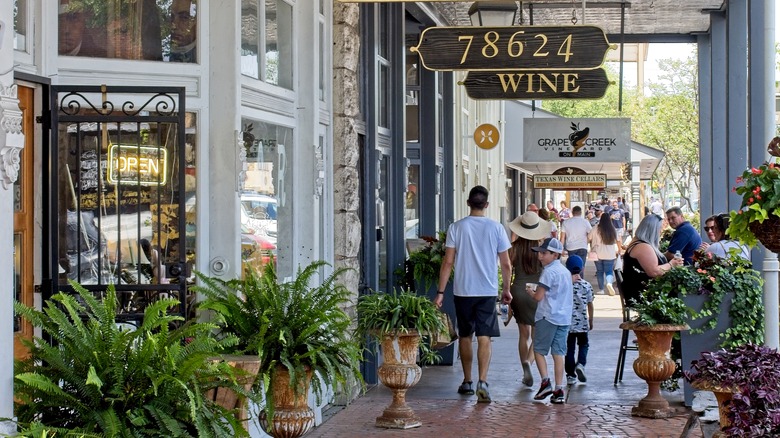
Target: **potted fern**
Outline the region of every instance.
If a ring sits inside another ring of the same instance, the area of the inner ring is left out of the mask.
[[[293,281],[282,282],[277,276],[274,262],[266,264],[262,273],[249,269],[243,278],[226,281],[198,274],[202,285],[194,288],[207,298],[199,304],[199,311],[212,311],[223,336],[240,338],[234,353],[256,355],[260,362],[257,381],[253,384],[253,392],[263,395],[265,401],[260,420],[265,431],[272,436],[300,436],[314,425],[314,414],[307,404],[308,391],[311,386],[319,403],[327,387],[340,386],[350,391],[363,383],[359,368],[363,351],[350,330],[352,320],[344,309],[349,303],[350,291],[336,281],[347,269],[339,269],[317,282],[321,269],[329,265],[321,260],[299,269]]]
[[[423,340],[424,336],[442,332],[447,330],[439,315],[439,309],[426,297],[402,289],[391,293],[373,293],[361,296],[357,303],[358,319],[358,333],[372,338],[380,343],[384,360],[378,371],[379,380],[394,392],[393,402],[375,422],[378,427],[405,429],[420,426],[420,420],[405,403],[405,391],[419,381],[422,371],[417,364],[418,351],[422,352],[422,363],[434,363],[438,358],[438,354]]]
[[[248,436],[233,413],[205,399],[203,394],[215,386],[228,386],[241,393],[243,389],[236,383],[234,370],[225,364],[211,362],[210,358],[237,341],[233,336],[217,340],[210,333],[217,327],[208,323],[183,322],[182,317],[166,313],[180,302],[174,298],[164,298],[150,304],[138,326],[131,330],[116,321],[118,298],[112,285],[101,299],[72,281],[76,295],[57,293],[39,311],[17,302],[13,305],[16,313],[40,330],[52,343],[40,338],[24,341],[30,352],[30,356],[15,363],[14,378],[15,413],[22,437],[71,432],[86,436],[202,436],[221,437]]]

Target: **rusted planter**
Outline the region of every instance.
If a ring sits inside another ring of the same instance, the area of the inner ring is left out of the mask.
[[[413,386],[420,380],[422,369],[416,364],[418,355],[418,348],[420,336],[417,332],[410,332],[385,335],[382,340],[381,345],[384,361],[378,370],[379,381],[393,392],[393,401],[376,420],[376,427],[403,429],[418,427],[422,424],[420,420],[406,403],[405,397],[407,389]]]
[[[714,393],[718,404],[719,414],[719,422],[721,430],[731,425],[731,423],[728,417],[728,410],[725,404],[732,399],[735,393],[740,391],[736,388],[722,387],[709,382],[696,381],[691,384],[694,389],[705,391],[710,391]],[[719,431],[713,434],[713,438],[725,437],[726,436],[723,432]]]
[[[633,330],[637,337],[639,351],[639,355],[632,365],[637,376],[646,381],[648,385],[648,393],[632,410],[632,416],[651,418],[667,418],[676,414],[676,410],[670,407],[668,402],[660,393],[660,383],[672,376],[675,370],[675,363],[670,357],[671,344],[672,338],[677,331],[688,330],[688,325],[661,324],[657,325],[643,325],[632,322],[623,322],[619,328]]]
[[[296,438],[305,434],[314,426],[315,416],[313,411],[308,405],[308,391],[312,377],[312,372],[307,370],[305,379],[298,383],[298,392],[290,384],[290,377],[286,368],[278,365],[275,370],[271,383],[273,394],[273,414],[270,422],[264,409],[260,414],[260,425],[267,434],[277,438]]]

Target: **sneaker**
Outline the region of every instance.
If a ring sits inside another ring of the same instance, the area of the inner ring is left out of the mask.
[[[553,393],[553,390],[551,382],[549,378],[544,378],[541,383],[540,387],[537,393],[534,397],[534,400],[543,400],[551,394]]]
[[[597,292],[596,291],[596,295],[605,295],[605,291],[602,289]]]
[[[577,378],[580,382],[587,382],[587,378],[584,372],[584,366],[581,364],[577,364],[575,371]]]
[[[564,404],[565,402],[565,395],[563,389],[556,389],[556,390],[552,392],[551,403],[556,404]]]
[[[569,385],[573,385],[577,384],[578,381],[576,376],[567,376],[567,384]]]
[[[473,388],[473,382],[469,381],[463,381],[459,388],[457,392],[460,394],[465,395],[473,395],[476,393],[475,392]]]
[[[610,283],[609,283],[605,285],[609,296],[613,296],[615,295],[615,291],[613,285]]]
[[[477,393],[477,402],[485,403],[489,403],[492,401],[489,392],[488,387],[488,383],[484,381],[478,381],[477,390],[476,395]]]
[[[523,371],[523,377],[522,382],[525,386],[532,387],[534,382],[529,363],[522,363]]]

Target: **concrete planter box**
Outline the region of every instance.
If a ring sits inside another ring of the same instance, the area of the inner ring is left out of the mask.
[[[682,366],[684,371],[690,370],[692,361],[699,358],[702,351],[714,351],[718,349],[721,341],[719,338],[720,334],[725,332],[731,325],[731,319],[729,315],[729,311],[734,296],[734,292],[724,295],[719,314],[715,316],[717,323],[716,327],[703,333],[690,333],[695,329],[700,329],[704,324],[704,320],[686,321],[692,330],[681,332]],[[682,298],[685,304],[697,312],[701,310],[709,295],[689,295]],[[685,405],[690,407],[693,400],[693,394],[696,390],[685,380],[683,384]]]

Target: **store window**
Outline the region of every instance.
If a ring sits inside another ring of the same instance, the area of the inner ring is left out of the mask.
[[[287,197],[292,183],[291,163],[293,162],[293,129],[249,119],[242,119],[243,138],[247,159],[247,167],[242,184],[240,213],[241,217],[241,236],[242,260],[245,267],[250,266],[258,270],[273,260],[277,263],[278,274],[280,278],[291,276],[294,272],[289,265],[293,249],[290,245],[292,233],[291,229],[290,210]]]
[[[58,51],[61,56],[76,56],[194,63],[198,61],[197,56],[197,18],[198,7],[197,0],[59,0],[58,19]]]
[[[13,4],[14,20],[14,40],[13,45],[15,50],[25,51],[26,49],[28,33],[27,30],[28,4],[28,0],[14,0]]]
[[[181,251],[185,252],[189,273],[195,261],[196,164],[197,138],[196,113],[186,113],[184,127],[165,122],[59,123],[59,231],[60,251],[59,255],[60,281],[75,280],[83,284],[165,284],[176,280],[168,268],[179,261]],[[185,146],[183,166],[177,140],[177,129],[185,129]],[[179,204],[183,202],[185,206],[184,230],[180,228]],[[184,181],[184,193],[179,190],[182,177]],[[83,110],[82,115],[88,115],[89,111]]]
[[[284,0],[242,0],[241,57],[241,74],[288,89],[293,89],[293,70],[292,66],[293,52],[293,7]]]

